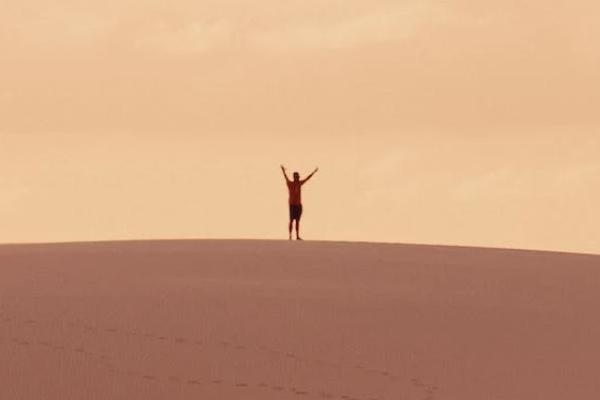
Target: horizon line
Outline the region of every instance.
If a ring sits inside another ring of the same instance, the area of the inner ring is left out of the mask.
[[[0,247],[15,246],[21,247],[28,246],[53,246],[85,244],[114,244],[164,242],[206,242],[210,241],[215,242],[248,242],[252,241],[273,242],[297,242],[297,240],[256,238],[154,238],[152,239],[109,239],[87,240],[44,241],[22,242],[0,242]],[[342,240],[308,239],[300,242],[304,243],[309,243],[313,242],[321,244],[346,244],[350,245],[355,244],[359,245],[364,244],[391,246],[406,246],[471,249],[528,252],[572,255],[593,256],[600,256],[600,253],[577,252],[562,250],[555,250],[528,248],[517,248],[494,246],[462,245],[431,243],[387,242],[380,241]]]

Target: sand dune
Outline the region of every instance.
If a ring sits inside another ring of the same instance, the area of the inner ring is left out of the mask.
[[[600,363],[600,256],[510,250],[385,244],[266,241],[150,241],[0,246],[0,399],[266,399],[455,400],[508,399],[592,399],[600,394],[597,368]]]

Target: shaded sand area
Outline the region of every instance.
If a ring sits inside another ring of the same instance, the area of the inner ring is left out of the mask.
[[[130,399],[313,399],[370,400],[593,399],[600,395],[600,256],[510,250],[385,244],[267,241],[143,241],[41,245],[0,245],[0,399]]]

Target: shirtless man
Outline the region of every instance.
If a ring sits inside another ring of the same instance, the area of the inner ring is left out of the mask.
[[[293,172],[293,180],[290,180],[287,175],[285,167],[281,164],[281,168],[286,181],[289,193],[289,224],[288,228],[289,234],[289,240],[292,240],[292,233],[293,221],[296,221],[296,240],[302,240],[299,234],[300,219],[302,214],[301,191],[301,186],[311,178],[318,170],[317,168],[309,175],[305,179],[301,180],[298,172]]]

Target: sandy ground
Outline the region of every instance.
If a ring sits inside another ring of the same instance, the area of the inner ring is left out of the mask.
[[[0,400],[60,399],[316,399],[371,400],[594,399],[600,397],[600,256],[505,250],[432,246],[271,241],[156,241],[0,246]]]

